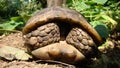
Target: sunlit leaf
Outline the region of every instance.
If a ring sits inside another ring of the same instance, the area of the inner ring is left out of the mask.
[[[92,0],[95,2],[99,4],[104,4],[108,1],[106,0]]]
[[[111,22],[111,24],[116,25],[117,23],[117,22],[107,15],[101,15],[103,18]]]
[[[9,18],[13,21],[17,21],[15,22],[21,21],[22,21],[22,20],[21,16],[15,16],[17,17],[13,17]]]
[[[0,28],[8,30],[13,30],[18,26],[21,24],[23,24],[23,22],[16,22],[12,20],[13,21],[9,21],[5,23],[1,24],[0,23]]]
[[[79,4],[78,8],[79,6],[79,10],[83,10],[89,8],[90,6],[86,4],[84,3],[86,2],[83,2],[79,3]]]

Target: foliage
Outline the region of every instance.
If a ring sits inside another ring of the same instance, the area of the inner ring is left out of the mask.
[[[7,34],[9,30],[17,30],[15,29],[21,30],[25,23],[31,16],[32,14],[38,10],[40,10],[41,6],[42,5],[35,0],[0,0],[0,4],[1,2],[0,7],[0,27],[1,31],[0,29],[0,34],[5,33],[7,32]]]
[[[20,16],[18,15],[22,16],[26,15],[26,16],[31,14],[35,11],[41,8],[41,4],[37,4],[36,0],[0,0],[0,4],[1,2],[0,7],[1,17],[6,18],[13,16]]]
[[[120,14],[119,16],[120,12],[120,7],[118,7],[120,4],[119,4],[120,2],[116,1],[108,0],[68,0],[67,3],[68,3],[67,6],[71,8],[76,10],[85,16],[90,23],[98,32],[103,38],[107,38],[109,35],[109,31],[110,31],[116,28],[116,25],[119,24],[120,18]],[[103,28],[102,29],[100,28],[99,27],[100,24]],[[104,30],[106,31],[103,31]]]
[[[76,10],[85,16],[90,23],[98,32],[103,38],[107,38],[109,34],[109,30],[110,31],[116,28],[118,30],[120,30],[120,28],[117,28],[119,27],[120,27],[120,23],[119,25],[120,19],[120,11],[119,11],[120,9],[119,4],[120,6],[120,2],[116,0],[115,1],[109,0],[67,0],[67,4],[66,6],[68,7]],[[14,26],[10,29],[15,29],[19,27],[19,29],[23,29],[22,28],[27,20],[28,20],[30,16],[31,17],[32,14],[36,12],[36,11],[41,9],[41,3],[40,3],[36,0],[0,0],[0,16],[1,14],[0,19],[0,26],[1,24],[0,28],[5,29],[6,29],[6,24],[9,25],[10,25],[11,21],[13,23],[15,23],[17,22],[18,23],[10,26]],[[10,19],[13,17],[18,17],[19,20],[19,17],[21,21],[14,21]],[[104,27],[105,31],[101,31],[103,30],[99,28],[99,25],[103,27]],[[6,19],[8,20],[3,21],[1,20]],[[44,0],[41,1],[44,2]],[[10,24],[7,24],[8,23]],[[18,24],[19,23],[21,24]],[[20,26],[21,25],[23,26]],[[117,24],[117,27],[116,26]]]
[[[110,32],[115,31],[113,32],[118,31],[120,32],[120,1],[116,0],[68,0],[67,2],[67,6],[72,9],[75,9],[76,10],[86,17],[86,18],[90,23],[98,32],[101,36],[103,38],[107,39],[109,37],[110,33]],[[120,61],[119,59],[120,55],[119,52],[115,52],[115,50],[112,50],[112,52],[110,55],[108,52],[105,54],[100,55],[99,58],[99,59],[92,64],[91,63],[91,68],[111,68],[115,67],[118,68],[120,67],[120,63],[119,65]],[[108,47],[111,47],[110,44],[111,43],[106,40],[102,45],[97,48],[99,49],[101,49],[106,48],[103,50],[107,49],[111,49]]]
[[[109,35],[112,30],[120,31],[120,1],[118,0],[67,0],[67,4],[66,6],[72,9],[74,9],[79,12],[86,17],[86,18],[90,23],[98,32],[101,36],[101,37],[107,39]],[[0,34],[7,33],[12,30],[21,30],[27,20],[36,12],[41,9],[41,3],[38,2],[39,0],[6,0],[0,0]],[[105,65],[115,64],[119,65],[120,60],[119,59],[119,63],[115,58],[118,58],[118,54],[120,56],[117,52],[117,55],[114,59],[114,54],[113,57],[110,57],[103,54],[100,59],[95,65],[95,67],[104,66],[100,68],[107,68],[107,66]],[[108,47],[108,43],[106,41],[102,46],[106,47],[106,48]],[[42,3],[46,4],[45,1],[46,0],[41,0],[39,1],[42,1]],[[116,62],[111,62],[114,61]]]
[[[17,17],[10,17],[12,18],[8,21],[4,21],[4,23],[0,24],[0,34],[4,33],[5,34],[9,33],[7,32],[10,31],[17,29],[18,26],[20,28],[18,28],[19,30],[24,23],[23,20],[20,16]]]

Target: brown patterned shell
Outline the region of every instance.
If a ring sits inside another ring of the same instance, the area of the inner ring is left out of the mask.
[[[37,13],[32,17],[29,19],[27,23],[23,29],[23,33],[26,34],[28,33],[39,26],[48,22],[56,20],[59,21],[59,20],[62,21],[66,21],[70,23],[77,24],[83,29],[87,31],[85,32],[88,32],[96,42],[102,42],[102,40],[98,33],[96,31],[86,20],[82,15],[74,10],[66,8],[63,8],[62,6],[62,8],[58,6],[54,7],[51,7],[44,9]]]

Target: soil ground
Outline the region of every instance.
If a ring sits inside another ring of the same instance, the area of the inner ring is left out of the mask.
[[[0,68],[75,68],[75,66],[60,62],[52,61],[40,61],[38,62],[34,60],[25,61],[21,61],[17,60],[10,61],[0,58]],[[20,33],[13,33],[5,36],[5,35],[0,36],[0,45],[5,45],[13,47],[18,48],[22,50],[27,51],[27,47],[25,46],[24,45],[25,41],[22,39],[24,39],[22,33],[23,32],[18,32]]]
[[[73,65],[66,64],[61,62],[45,62],[41,61],[40,63],[40,61],[38,62],[35,60],[23,61],[17,60],[9,61],[2,58],[0,58],[0,68],[81,68],[81,66],[77,67],[76,67]],[[4,35],[0,36],[0,45],[5,45],[15,47],[21,49],[25,51],[27,51],[27,47],[25,46],[24,45],[25,41],[23,40],[23,36],[21,32],[17,33],[13,33],[8,35]],[[113,60],[117,60],[119,63],[120,59],[120,56],[119,58],[120,54],[119,54],[120,52],[120,33],[115,33],[111,35],[109,40],[113,43],[110,43],[110,45],[111,45],[109,49],[104,49],[100,51],[105,52],[106,52],[106,51],[110,53],[105,54],[109,57],[114,57],[115,58],[111,60],[111,61]],[[113,64],[114,67],[114,65],[118,67],[120,66],[120,65]],[[101,65],[99,64],[100,63],[96,64],[96,66]],[[94,62],[93,61],[94,66],[95,66]],[[117,56],[117,59],[114,59],[116,58]],[[116,57],[113,56],[115,55]],[[100,67],[95,67],[98,68]],[[96,60],[95,61],[96,63]]]

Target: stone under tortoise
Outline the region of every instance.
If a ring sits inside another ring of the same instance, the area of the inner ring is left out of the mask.
[[[37,13],[29,19],[27,23],[23,29],[23,33],[26,37],[25,36],[26,41],[26,44],[29,45],[29,46],[31,50],[33,55],[38,58],[40,59],[49,60],[55,60],[64,62],[69,63],[75,63],[84,59],[87,57],[92,56],[90,55],[94,54],[94,49],[96,48],[98,44],[102,42],[102,40],[98,33],[96,31],[86,20],[81,14],[74,10],[67,8],[59,6],[54,6],[54,5],[44,9]]]

